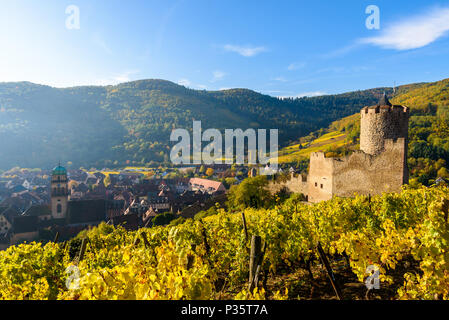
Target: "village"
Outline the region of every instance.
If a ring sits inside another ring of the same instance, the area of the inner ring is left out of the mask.
[[[59,165],[52,170],[28,169],[17,168],[4,172],[0,176],[0,251],[12,245],[34,241],[52,241],[57,233],[61,241],[74,237],[81,231],[104,222],[115,226],[120,225],[129,230],[134,230],[144,227],[152,227],[158,216],[163,225],[177,218],[192,218],[199,212],[207,210],[217,204],[223,207],[226,201],[226,192],[231,185],[240,183],[245,177],[257,175],[257,169],[244,166],[215,164],[208,166],[195,166],[173,169],[152,169],[150,174],[144,171],[150,169],[126,169],[112,172],[108,169],[88,171],[81,169],[67,169]]]

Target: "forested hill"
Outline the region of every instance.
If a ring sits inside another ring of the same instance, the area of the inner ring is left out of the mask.
[[[201,120],[203,129],[210,128],[224,129],[229,128],[278,128],[280,132],[280,143],[284,144],[319,128],[328,126],[332,121],[354,113],[364,106],[376,103],[383,92],[392,93],[392,88],[379,88],[336,95],[291,99],[280,99],[245,89],[234,89],[219,91],[205,91],[193,90],[165,80],[141,80],[112,86],[88,86],[59,89],[27,82],[11,83],[0,83],[0,169],[8,169],[14,166],[48,168],[60,161],[64,163],[71,161],[75,167],[84,166],[95,166],[99,167],[129,164],[147,164],[168,161],[169,152],[173,144],[169,142],[170,133],[173,128],[192,128],[192,120]],[[397,88],[400,93],[406,93],[425,84],[416,84]]]

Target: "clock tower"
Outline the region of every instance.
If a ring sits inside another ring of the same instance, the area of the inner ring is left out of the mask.
[[[60,165],[53,169],[52,173],[51,182],[51,210],[53,219],[65,219],[67,214],[68,200],[68,185],[67,170]]]

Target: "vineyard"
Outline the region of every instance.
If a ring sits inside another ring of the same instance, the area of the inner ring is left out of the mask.
[[[339,198],[313,205],[302,204],[292,197],[270,209],[252,209],[231,213],[220,209],[218,214],[196,221],[191,219],[177,226],[146,228],[131,232],[104,224],[80,234],[77,238],[65,243],[33,243],[14,246],[0,252],[0,299],[337,299],[449,299],[449,191],[447,187],[438,187],[414,189],[405,187],[401,193],[369,197],[363,196],[344,199]],[[372,278],[377,271],[379,275],[379,287],[368,290],[365,281]]]

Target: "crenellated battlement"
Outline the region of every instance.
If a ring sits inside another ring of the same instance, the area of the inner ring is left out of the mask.
[[[385,139],[384,142],[384,146],[385,150],[393,149],[399,147],[406,147],[406,138],[400,137],[402,138],[389,139]]]
[[[361,118],[366,117],[372,115],[384,113],[388,114],[389,113],[393,113],[406,116],[407,118],[409,115],[409,108],[404,106],[398,105],[394,105],[392,106],[379,106],[365,107],[361,109]]]

